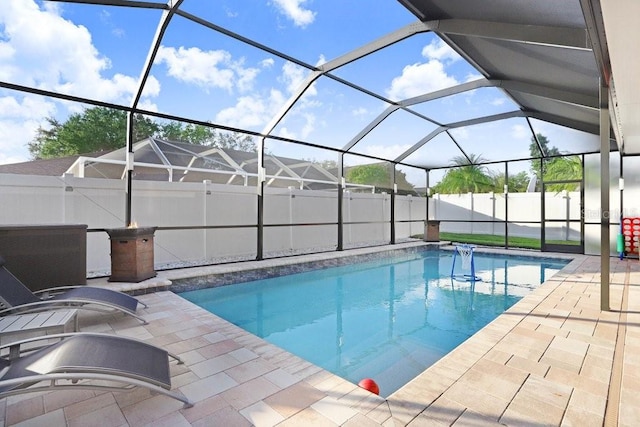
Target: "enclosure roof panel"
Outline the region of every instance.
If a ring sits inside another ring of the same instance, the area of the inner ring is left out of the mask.
[[[1,43],[0,96],[8,108],[0,109],[0,128],[8,130],[0,154],[0,164],[27,159],[26,148],[49,118],[62,123],[85,109],[99,106],[137,114],[160,122],[164,120],[208,126],[220,131],[240,132],[253,138],[257,145],[271,139],[279,151],[280,166],[299,163],[303,146],[327,152],[314,160],[325,161],[340,153],[364,156],[373,162],[388,161],[414,166],[446,163],[441,154],[462,151],[448,131],[465,127],[470,132],[485,122],[499,136],[477,151],[488,152],[502,149],[499,142],[518,136],[517,146],[526,146],[534,139],[532,119],[581,131],[575,137],[599,132],[600,85],[633,74],[612,71],[602,11],[619,18],[618,9],[607,0],[423,0],[375,1],[366,7],[339,0],[317,2],[176,0],[170,2],[122,0],[7,0],[0,15]],[[637,117],[616,104],[615,88],[611,85],[613,136],[634,141],[633,135],[625,134],[619,118]],[[168,150],[164,159],[147,150],[139,152],[154,162],[194,163],[177,143],[174,151]],[[237,153],[236,162],[254,165],[257,155]],[[514,133],[511,124],[516,117],[526,132]],[[610,32],[617,36],[615,47],[629,25],[623,20],[624,29]],[[442,134],[436,145],[428,142]],[[551,145],[564,143],[550,138]]]

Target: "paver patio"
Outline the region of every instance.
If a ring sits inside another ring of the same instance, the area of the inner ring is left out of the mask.
[[[611,311],[600,311],[600,257],[578,256],[561,271],[482,330],[388,398],[376,396],[229,323],[163,288],[173,279],[186,275],[208,273],[249,266],[221,266],[160,272],[157,277],[135,286],[147,286],[156,291],[138,297],[150,306],[140,312],[149,322],[148,326],[118,313],[109,316],[80,313],[80,328],[84,331],[108,332],[149,341],[183,357],[185,365],[171,364],[172,387],[195,402],[195,407],[185,409],[180,402],[139,389],[128,393],[95,392],[91,390],[61,391],[15,396],[0,400],[0,416],[6,425],[34,426],[47,425],[153,426],[210,425],[241,426],[336,426],[526,425],[637,426],[640,416],[640,309],[640,261],[611,259]],[[295,261],[290,259],[261,261],[262,265]],[[94,280],[92,284],[106,285],[106,280]],[[108,284],[126,289],[131,284]]]

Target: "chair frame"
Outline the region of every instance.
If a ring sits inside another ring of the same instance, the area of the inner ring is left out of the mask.
[[[71,291],[75,289],[92,289],[88,286],[62,286],[49,288],[36,291],[32,291],[5,267],[5,259],[0,256],[0,267],[13,283],[15,290],[19,290],[25,294],[30,293],[33,297],[32,302],[28,302],[17,304],[13,304],[5,299],[0,292],[0,302],[2,302],[2,306],[0,306],[0,316],[11,314],[30,313],[48,310],[63,307],[69,307],[99,312],[99,313],[108,314],[117,311],[130,315],[146,325],[148,322],[129,308],[102,299],[82,298],[69,298],[53,299],[57,295],[62,295],[67,291]],[[96,287],[95,289],[102,289],[110,294],[127,296],[127,300],[132,299],[136,301],[135,307],[138,303],[145,308],[149,308],[145,303],[123,292]]]
[[[42,392],[64,389],[92,389],[121,392],[130,391],[136,387],[146,388],[155,393],[162,394],[182,402],[185,408],[193,407],[193,403],[187,398],[178,393],[171,391],[152,379],[144,381],[125,374],[121,375],[102,373],[93,371],[78,373],[56,373],[35,375],[6,380],[0,379],[0,387],[18,385],[26,383],[32,383],[36,385],[0,392],[0,398],[27,393]],[[91,336],[102,336],[115,337],[109,334],[79,332],[49,335],[21,340],[0,346],[0,351],[9,362],[31,352],[47,347],[52,343],[31,346],[39,341],[49,341],[53,339],[65,339],[76,335]],[[179,364],[185,363],[177,355],[143,341],[127,337],[116,337],[124,340],[138,342],[164,351]],[[105,381],[116,384],[95,384],[83,382],[90,380]],[[21,352],[21,346],[30,345],[27,349]]]

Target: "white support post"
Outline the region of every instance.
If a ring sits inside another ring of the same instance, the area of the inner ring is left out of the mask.
[[[600,90],[600,156],[601,210],[601,246],[600,250],[601,262],[601,310],[610,310],[610,193],[610,176],[609,172],[610,152],[610,124],[608,102],[608,91],[601,81]]]

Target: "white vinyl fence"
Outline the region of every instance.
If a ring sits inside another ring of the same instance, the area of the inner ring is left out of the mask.
[[[449,195],[435,194],[430,205],[429,219],[441,220],[440,231],[476,234],[505,235],[504,223],[493,223],[489,221],[509,221],[508,230],[509,236],[540,238],[541,233],[542,207],[541,193],[537,192],[530,193],[511,193],[507,195],[500,193],[492,193]],[[555,221],[546,223],[546,240],[580,240],[580,192],[559,192],[550,192],[545,195],[545,219]]]
[[[255,187],[202,183],[133,181],[132,219],[139,226],[176,227],[195,227],[187,230],[157,230],[154,241],[155,263],[160,266],[225,258],[252,258],[256,256],[257,238],[257,200]],[[89,229],[123,228],[125,220],[125,181],[91,178],[35,176],[0,174],[0,225],[86,224]],[[264,254],[336,249],[337,244],[337,192],[274,188],[266,188],[264,203]],[[490,194],[437,195],[429,201],[430,219],[464,221],[459,223],[441,222],[441,231],[503,235],[505,225],[471,221],[505,220],[505,205],[504,194]],[[343,202],[343,221],[350,224],[344,226],[344,243],[346,247],[360,245],[386,243],[390,241],[391,197],[387,194],[355,193],[345,191]],[[425,197],[397,196],[395,202],[396,240],[423,233],[426,214]],[[89,232],[87,239],[87,272],[108,272],[110,268],[110,244],[107,232]],[[517,193],[509,195],[509,221],[540,221],[540,193]],[[556,209],[555,217],[579,215],[572,201],[579,199],[571,193],[552,197],[546,202],[547,210]],[[516,224],[509,227],[510,235],[536,237],[540,235],[539,224]],[[203,226],[223,226],[228,228],[195,229]],[[559,227],[558,236],[566,235],[567,231]]]

